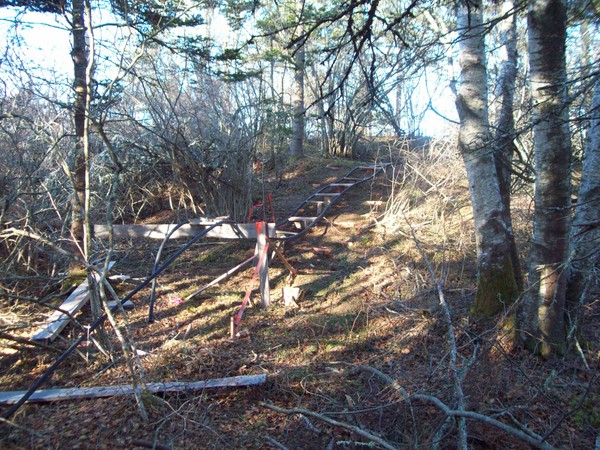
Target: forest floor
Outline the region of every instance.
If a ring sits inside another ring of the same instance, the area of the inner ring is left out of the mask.
[[[255,387],[228,388],[150,396],[145,399],[150,419],[143,421],[133,398],[121,397],[24,405],[9,422],[1,424],[0,448],[176,448],[255,449],[262,448],[315,449],[362,448],[375,437],[395,448],[456,448],[458,424],[425,396],[434,397],[452,409],[458,408],[448,321],[426,264],[427,260],[443,286],[443,294],[451,312],[457,364],[466,409],[486,417],[466,421],[470,448],[529,448],[524,441],[484,420],[493,417],[516,430],[536,433],[556,448],[597,448],[600,430],[600,394],[598,374],[600,355],[600,309],[598,299],[585,307],[579,352],[573,351],[560,361],[543,361],[510,343],[499,322],[476,320],[468,315],[475,288],[475,248],[468,188],[460,158],[448,150],[437,152],[415,152],[404,154],[403,163],[373,181],[353,189],[334,206],[322,224],[285,248],[285,256],[298,273],[292,284],[305,292],[296,307],[284,307],[281,288],[291,285],[288,271],[277,258],[271,263],[270,278],[273,305],[267,310],[259,308],[257,288],[240,324],[244,337],[230,338],[230,315],[239,307],[252,278],[252,267],[184,302],[186,296],[253,254],[253,242],[198,242],[159,278],[155,322],[147,323],[149,288],[134,297],[135,309],[128,313],[129,327],[141,356],[146,382],[200,380],[240,375],[267,374],[267,383]],[[266,179],[265,191],[272,192],[277,219],[281,219],[320,186],[338,179],[361,161],[308,158],[289,167],[282,179]],[[109,362],[91,343],[83,343],[79,353],[68,358],[43,388],[117,385],[131,383],[124,357]],[[44,349],[10,346],[3,340],[0,390],[27,389],[51,364],[60,353]],[[133,277],[113,287],[124,295],[150,273],[160,241],[121,239],[117,244],[112,272]],[[531,198],[523,192],[514,201],[515,230],[525,257],[530,226]],[[15,306],[3,316],[23,321],[42,320],[39,311]],[[346,425],[327,423],[319,417],[276,412],[266,405],[307,410]],[[81,331],[71,324],[52,347],[61,350]],[[144,220],[147,224],[176,222],[176,214],[168,210]],[[163,259],[177,251],[185,240],[169,243]],[[89,323],[91,313],[85,307],[78,317],[80,323]],[[406,399],[403,394],[422,395],[417,399]],[[113,338],[115,352],[120,355],[118,342]]]

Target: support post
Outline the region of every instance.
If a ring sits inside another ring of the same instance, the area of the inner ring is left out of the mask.
[[[266,254],[267,248],[267,224],[264,222],[256,222],[257,232],[257,243],[255,253],[257,261],[259,276],[261,300],[261,307],[266,308],[270,307],[270,290],[268,274],[268,255]]]

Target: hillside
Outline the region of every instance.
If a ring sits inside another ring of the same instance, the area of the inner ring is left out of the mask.
[[[201,240],[187,251],[158,280],[155,323],[147,323],[149,288],[134,297],[135,309],[127,313],[129,326],[139,352],[146,383],[199,380],[265,373],[268,381],[260,386],[150,395],[144,399],[150,418],[143,422],[132,396],[26,405],[2,429],[0,444],[3,448],[287,448],[291,449],[350,448],[455,448],[459,421],[445,415],[440,402],[457,416],[462,398],[466,410],[474,413],[467,422],[470,448],[527,448],[521,435],[534,436],[557,448],[595,448],[600,430],[598,370],[600,310],[597,302],[588,307],[579,346],[562,361],[542,361],[514,345],[503,331],[503,317],[496,322],[476,320],[468,315],[475,288],[475,249],[469,193],[461,159],[449,146],[440,145],[431,149],[407,151],[387,173],[354,189],[335,204],[324,220],[304,237],[285,246],[285,258],[299,274],[292,280],[285,265],[277,258],[272,261],[270,275],[273,304],[267,311],[258,307],[257,283],[252,280],[252,266],[187,301],[185,297],[253,254],[254,242]],[[278,221],[320,186],[330,183],[364,161],[308,158],[289,166],[280,180],[271,174],[257,190],[257,200],[270,191]],[[114,333],[107,326],[117,359],[111,362],[88,341],[57,370],[43,388],[101,386],[131,383],[129,373]],[[50,348],[34,348],[3,341],[0,384],[3,391],[29,388],[80,331],[71,324]],[[151,272],[160,240],[122,239],[117,242],[112,273],[132,277],[112,285],[123,296]],[[524,189],[513,201],[517,238],[524,243],[530,230],[530,198]],[[245,311],[240,327],[241,337],[229,337],[230,318],[252,284],[254,304]],[[44,319],[41,310],[17,304],[3,318],[4,323],[33,322]],[[303,293],[295,306],[285,307],[281,292],[285,286],[299,287]],[[175,223],[178,219],[172,211],[162,211],[144,219],[144,223]],[[163,260],[178,250],[185,241],[173,240],[166,246]],[[90,312],[87,306],[77,318],[82,325],[90,322]],[[491,419],[511,428],[501,430]],[[521,245],[523,259],[527,254],[526,245]]]

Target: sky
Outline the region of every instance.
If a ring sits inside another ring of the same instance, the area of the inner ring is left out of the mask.
[[[50,67],[63,68],[71,62],[69,55],[71,46],[70,41],[70,35],[63,22],[56,16],[51,14],[29,13],[21,17],[24,21],[16,26],[12,21],[14,16],[10,8],[0,8],[0,48],[5,49],[9,39],[15,31],[22,45],[27,47],[28,60],[37,62],[42,61],[45,66]]]
[[[0,49],[3,53],[0,57],[0,66],[5,56],[4,51],[9,45],[20,45],[25,51],[18,52],[23,59],[22,65],[32,67],[40,64],[47,72],[45,76],[63,77],[67,81],[72,75],[72,62],[70,57],[71,45],[71,37],[65,19],[54,14],[31,13],[22,14],[20,23],[14,24],[14,10],[9,8],[0,8]],[[456,113],[450,88],[438,85],[437,75],[430,72],[427,76],[427,84],[424,77],[414,90],[412,96],[413,103],[416,110],[423,110],[430,101],[437,112],[452,120],[456,120]],[[449,134],[449,128],[453,125],[429,109],[424,115],[419,129],[423,135],[435,137],[442,137]],[[228,31],[227,21],[217,13],[212,20],[210,34],[213,38],[222,40],[233,34]],[[94,33],[99,37],[104,29],[97,29]],[[201,32],[208,33],[205,26]],[[396,99],[390,99],[393,105]]]

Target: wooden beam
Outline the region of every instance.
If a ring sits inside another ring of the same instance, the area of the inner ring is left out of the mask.
[[[163,239],[177,225],[173,224],[135,224],[131,225],[113,225],[113,237],[132,238],[138,238]],[[242,224],[244,223],[234,224],[227,223],[219,225],[206,234],[206,238],[232,239],[257,239],[256,227],[254,223]],[[171,239],[184,238],[190,238],[195,236],[210,226],[215,224],[211,222],[197,222],[190,224],[184,225],[179,228],[171,235]],[[109,225],[94,225],[94,232],[97,238],[109,237]],[[275,224],[271,222],[268,226],[268,236],[271,237],[275,236]]]
[[[126,310],[131,310],[135,308],[135,307],[134,303],[130,301],[126,301],[125,303],[122,303],[123,308]],[[117,302],[115,301],[109,301],[107,304],[108,308],[112,309],[113,307],[117,306]]]
[[[259,277],[261,301],[261,305],[263,308],[267,308],[271,305],[270,294],[270,289],[268,272],[269,270],[269,258],[267,252],[267,244],[266,223],[262,223],[262,228],[257,225],[257,229],[261,229],[258,235],[255,253]]]
[[[49,402],[65,400],[71,400],[133,395],[135,391],[133,385],[119,385],[115,386],[92,387],[84,388],[58,389],[38,390],[28,400],[28,402]],[[154,393],[201,390],[212,388],[234,387],[258,385],[266,382],[266,374],[238,376],[225,378],[211,379],[202,381],[190,382],[166,382],[150,383],[146,384],[148,392]],[[27,391],[13,391],[11,392],[0,392],[0,404],[16,404]]]
[[[285,257],[282,251],[275,245],[272,247],[274,252],[280,259],[283,263],[284,265],[289,271],[292,276],[292,277],[296,277],[298,275],[298,271],[289,263]]]
[[[87,278],[73,291],[60,307],[60,311],[56,310],[47,320],[45,324],[32,335],[32,340],[52,342],[66,326],[70,320],[70,318],[80,310],[88,300],[90,296]],[[108,267],[109,271],[115,263],[111,261]],[[94,274],[95,278],[98,279],[98,274]]]

